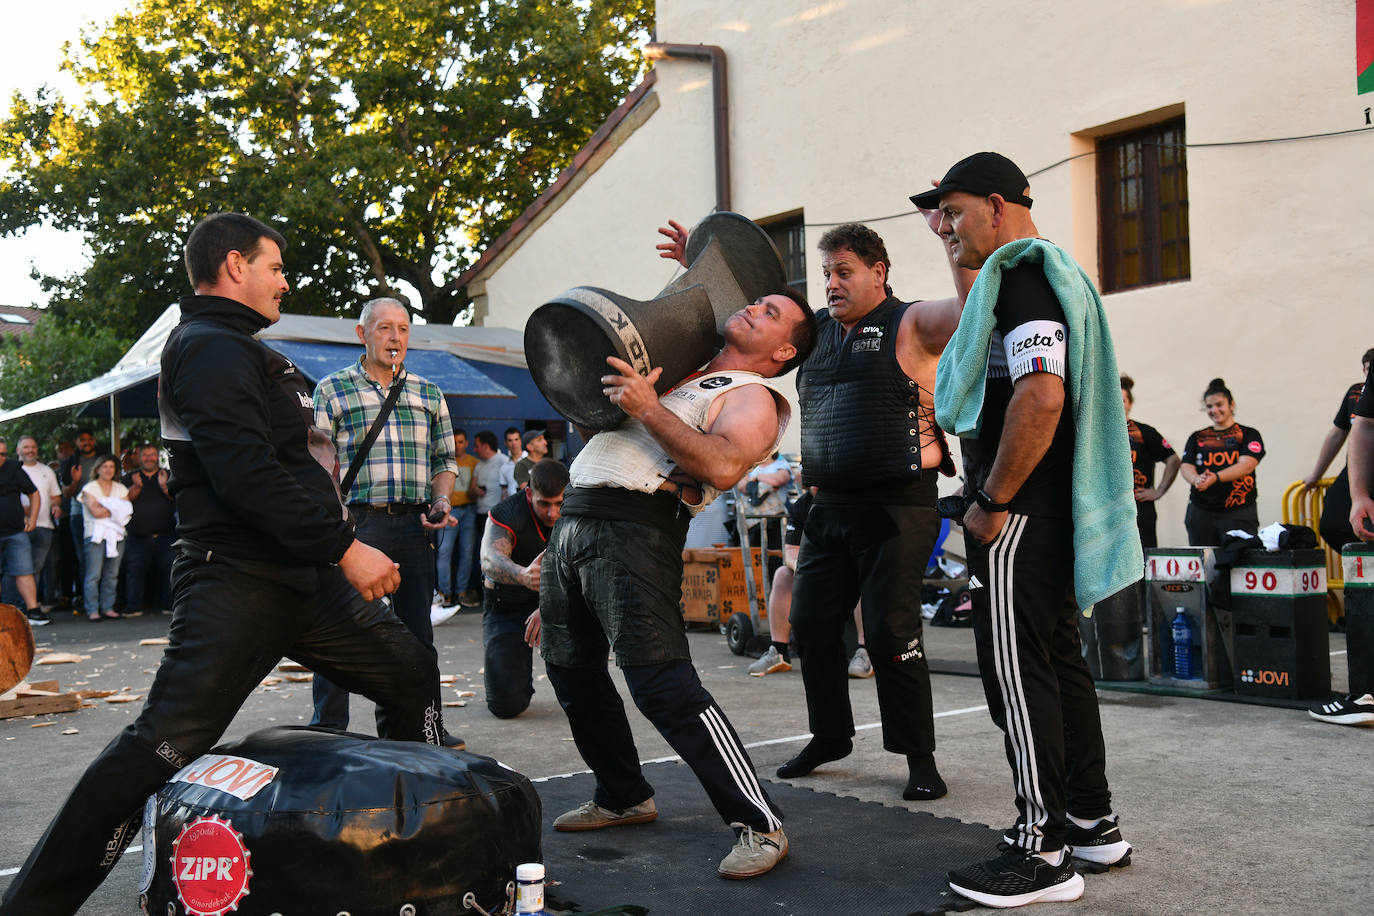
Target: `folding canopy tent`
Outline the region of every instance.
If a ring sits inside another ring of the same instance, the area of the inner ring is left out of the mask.
[[[456,425],[486,420],[488,426],[517,425],[541,419],[554,420],[558,415],[536,390],[526,368],[520,332],[511,329],[413,325],[407,367],[438,385],[445,395]],[[178,305],[171,305],[110,370],[94,378],[0,414],[0,423],[43,412],[85,404],[79,415],[110,419],[112,449],[120,450],[120,424],[123,417],[157,417],[156,390],[162,348],[169,333],[181,318]],[[312,382],[357,360],[361,350],[353,319],[287,315],[257,336],[296,363]]]

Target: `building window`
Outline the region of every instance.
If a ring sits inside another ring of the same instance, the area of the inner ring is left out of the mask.
[[[805,296],[806,290],[806,265],[804,221],[802,210],[759,222],[775,244],[781,257],[786,282]]]
[[[1187,180],[1184,118],[1097,140],[1098,194],[1101,231],[1101,285],[1103,293],[1190,278]]]

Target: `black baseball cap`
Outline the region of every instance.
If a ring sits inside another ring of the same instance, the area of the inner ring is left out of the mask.
[[[1029,183],[1022,171],[1009,159],[995,152],[979,152],[960,161],[950,168],[938,186],[909,198],[915,205],[923,209],[936,209],[941,196],[950,192],[961,191],[980,196],[999,194],[1008,202],[1031,207],[1032,199],[1024,195]]]
[[[527,446],[533,440],[542,436],[545,436],[546,432],[544,429],[532,429],[525,431],[522,435],[522,445]]]

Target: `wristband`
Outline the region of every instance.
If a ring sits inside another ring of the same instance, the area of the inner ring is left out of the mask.
[[[994,502],[988,494],[980,487],[975,493],[974,499],[978,506],[986,512],[993,513],[1009,511],[1012,502],[998,503]]]

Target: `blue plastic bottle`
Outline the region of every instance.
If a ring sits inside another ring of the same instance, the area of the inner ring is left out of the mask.
[[[1172,623],[1172,636],[1174,648],[1174,678],[1182,680],[1194,679],[1192,659],[1192,640],[1193,632],[1191,624],[1183,608],[1179,607]]]

